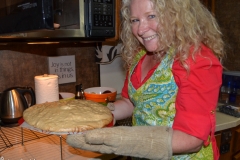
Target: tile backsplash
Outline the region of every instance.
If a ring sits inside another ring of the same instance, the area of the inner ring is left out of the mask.
[[[79,43],[75,44],[71,43],[62,44],[42,45],[13,44],[4,46],[0,46],[0,93],[7,88],[15,86],[29,86],[34,88],[34,76],[38,75],[42,75],[48,73],[48,57],[52,56],[75,55],[76,63],[76,82],[72,83],[59,84],[59,92],[71,92],[75,93],[75,85],[81,83],[83,84],[83,88],[94,87],[100,85],[99,70],[99,65],[95,63],[95,49],[93,43]]]

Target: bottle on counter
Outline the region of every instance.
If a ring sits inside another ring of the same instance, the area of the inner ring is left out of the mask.
[[[229,94],[229,103],[232,104],[236,104],[237,102],[237,98],[239,87],[239,78],[237,77],[235,77],[232,82],[231,92]]]
[[[76,84],[76,90],[75,99],[84,99],[84,95],[83,91],[82,84],[78,84],[77,86]]]
[[[237,95],[237,88],[233,87],[235,88],[232,88],[230,93],[229,94],[229,103],[231,104],[235,104],[236,103]]]

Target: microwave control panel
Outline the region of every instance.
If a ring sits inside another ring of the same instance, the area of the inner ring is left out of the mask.
[[[87,8],[88,16],[84,18],[89,18],[84,22],[87,22],[86,27],[87,36],[90,37],[99,37],[97,36],[106,37],[114,37],[115,35],[115,0],[88,0],[88,10]]]

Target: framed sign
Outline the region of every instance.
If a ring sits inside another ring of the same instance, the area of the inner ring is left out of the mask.
[[[64,56],[52,57],[48,57],[49,65],[49,74],[53,74],[58,75],[59,83],[60,84],[74,82],[76,82],[76,78],[75,63],[75,55],[71,55],[69,56]]]

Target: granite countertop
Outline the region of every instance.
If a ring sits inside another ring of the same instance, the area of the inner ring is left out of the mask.
[[[239,125],[240,125],[240,118],[239,118],[225,114],[226,113],[222,113],[218,111],[216,111],[216,131],[219,131],[235,127]]]

